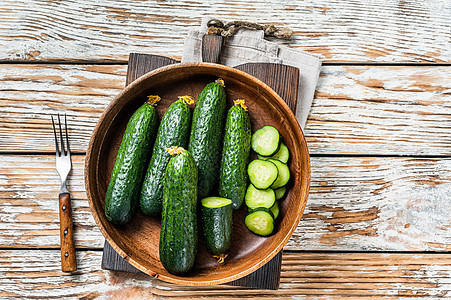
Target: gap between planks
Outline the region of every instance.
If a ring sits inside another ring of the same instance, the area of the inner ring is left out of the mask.
[[[376,250],[369,250],[365,251],[359,250],[298,250],[288,249],[283,251],[284,256],[292,254],[322,254],[326,255],[331,254],[341,255],[350,254],[357,254],[368,255],[372,254],[381,255],[395,255],[399,254],[412,255],[450,255],[451,251],[436,251],[432,250],[424,251],[398,251]],[[0,247],[0,251],[42,251],[60,251],[60,247],[43,247],[37,246],[35,247]],[[86,251],[103,252],[103,247],[90,247],[76,246],[76,251],[81,252]]]
[[[0,60],[0,65],[4,64],[7,65],[75,65],[128,65],[128,60],[110,60],[106,61],[100,60],[85,60],[87,61],[79,60],[67,61],[63,60],[55,61],[41,61],[31,60],[27,61],[17,60]],[[377,66],[388,67],[392,66],[419,67],[444,67],[451,66],[451,63],[437,62],[438,63],[428,62],[402,62],[396,63],[390,62],[323,62],[321,66],[364,66]],[[181,57],[167,57],[169,58],[181,61]]]
[[[424,159],[447,158],[451,158],[451,155],[414,155],[408,154],[404,155],[388,154],[345,154],[323,153],[310,153],[309,155],[310,157],[325,158],[413,158]],[[47,156],[45,155],[53,156],[55,152],[32,152],[4,151],[0,151],[0,155],[18,155],[22,156],[26,155]],[[71,156],[84,156],[87,154],[84,152],[76,152],[71,154]]]

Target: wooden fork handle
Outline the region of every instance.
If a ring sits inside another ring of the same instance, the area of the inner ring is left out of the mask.
[[[71,203],[70,194],[68,193],[63,193],[59,195],[59,205],[60,227],[61,248],[61,252],[62,272],[71,272],[77,270],[75,251],[74,238]]]

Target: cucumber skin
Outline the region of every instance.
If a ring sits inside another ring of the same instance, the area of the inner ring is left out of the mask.
[[[219,191],[219,196],[233,200],[232,201],[233,210],[238,210],[242,205],[246,191],[248,179],[247,168],[251,146],[251,136],[252,136],[250,119],[247,112],[239,105],[235,105],[228,111],[225,129],[221,163],[220,168]]]
[[[263,207],[257,207],[259,208],[251,209],[249,208],[247,213],[246,216],[250,215],[251,214],[259,211],[263,211],[266,212],[272,216],[272,217],[274,221],[275,217],[273,213],[269,208]]]
[[[232,236],[232,219],[233,211],[232,204],[217,208],[209,208],[202,205],[202,216],[204,237],[206,246],[209,251],[210,252],[215,255],[225,254],[231,246]]]
[[[105,213],[108,220],[113,223],[118,225],[128,223],[134,213],[139,196],[139,192],[144,175],[146,164],[149,157],[154,136],[157,130],[158,122],[158,117],[155,108],[151,105],[146,103],[137,109],[130,119],[125,130],[120,147],[118,151],[105,198]]]
[[[157,216],[161,214],[162,208],[164,173],[171,156],[166,149],[173,146],[186,147],[190,133],[191,111],[188,105],[182,100],[178,100],[171,105],[165,113],[161,121],[154,146],[151,159],[149,163],[140,196],[140,205],[141,209],[146,215]]]
[[[206,86],[199,95],[196,104],[193,114],[191,132],[188,149],[191,152],[198,167],[198,174],[199,178],[198,187],[198,193],[199,199],[205,198],[212,190],[218,176],[222,142],[222,137],[223,133],[226,108],[226,93],[224,88],[220,83],[213,82]]]
[[[197,252],[197,243],[198,239],[197,226],[197,186],[198,174],[196,164],[191,154],[186,149],[182,153],[171,158],[165,171],[163,195],[162,219],[159,246],[159,253],[161,261],[166,270],[173,274],[183,274],[191,270],[194,264]]]

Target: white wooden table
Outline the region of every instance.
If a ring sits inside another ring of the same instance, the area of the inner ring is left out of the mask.
[[[0,5],[0,290],[0,298],[138,298],[212,298],[216,299],[277,298],[331,298],[451,296],[451,50],[451,6],[449,0],[328,1],[234,0],[221,2],[210,0],[135,1],[129,0],[1,0]],[[147,276],[100,270],[100,264],[104,240],[90,213],[83,182],[83,166],[86,148],[93,128],[103,110],[124,86],[128,52],[160,54],[180,58],[187,29],[198,27],[204,14],[216,15],[229,20],[239,19],[291,27],[294,31],[294,39],[284,45],[325,56],[325,61],[305,132],[311,154],[312,176],[311,191],[305,214],[292,238],[284,249],[281,288],[277,291],[253,290],[226,286],[188,287],[169,284]],[[71,148],[74,154],[69,186],[72,193],[79,271],[74,275],[63,274],[60,270],[58,207],[59,178],[56,172],[50,114],[67,113],[70,126]]]

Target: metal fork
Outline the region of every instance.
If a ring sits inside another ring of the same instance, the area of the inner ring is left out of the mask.
[[[60,116],[58,113],[58,119],[59,135],[61,147],[61,152],[58,143],[57,132],[53,116],[51,117],[54,131],[56,150],[56,167],[61,179],[61,186],[59,196],[59,206],[60,228],[61,250],[61,263],[62,271],[67,272],[75,271],[77,268],[76,264],[75,249],[73,234],[73,228],[71,203],[70,194],[67,188],[66,183],[68,175],[72,168],[69,144],[66,115],[64,115],[64,125],[65,129],[66,149],[65,147],[61,124]]]

